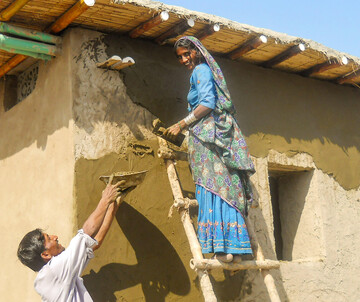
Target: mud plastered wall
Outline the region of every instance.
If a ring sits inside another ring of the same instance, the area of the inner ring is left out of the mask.
[[[158,301],[176,301],[180,300],[202,301],[202,295],[198,288],[197,274],[189,268],[190,250],[180,221],[176,213],[171,219],[166,218],[173,199],[164,164],[156,155],[158,147],[157,139],[151,132],[151,122],[157,116],[129,97],[128,88],[123,81],[126,74],[122,72],[99,69],[96,64],[115,54],[121,57],[132,56],[138,64],[138,47],[149,46],[149,57],[145,62],[139,63],[153,70],[153,77],[159,77],[158,86],[167,92],[170,98],[172,92],[173,78],[166,87],[161,82],[167,78],[166,73],[160,73],[156,67],[165,69],[169,66],[177,71],[177,65],[169,63],[174,59],[171,51],[158,52],[159,47],[148,43],[132,45],[132,41],[117,37],[109,43],[106,36],[94,32],[79,30],[72,30],[73,68],[74,119],[75,123],[75,197],[77,205],[77,216],[79,228],[94,208],[99,199],[104,186],[98,179],[100,175],[108,175],[113,172],[133,170],[137,171],[148,170],[145,181],[127,196],[105,241],[94,260],[90,264],[84,276],[85,284],[96,301],[133,301],[137,300]],[[233,276],[221,273],[213,276],[219,296],[226,300],[236,299],[240,293],[240,288],[236,286],[242,283],[243,273]],[[177,165],[185,195],[194,197],[194,187],[186,160],[179,161]],[[165,110],[172,112],[174,108],[170,102]],[[149,100],[156,105],[157,100],[149,94]],[[143,89],[144,81],[137,84],[139,90]],[[111,44],[116,52],[111,54]],[[182,112],[186,113],[186,108],[182,108]],[[178,90],[178,98],[182,91]],[[161,61],[164,57],[168,62]]]
[[[1,236],[6,245],[2,252],[0,261],[3,272],[1,278],[0,295],[2,301],[39,301],[39,297],[33,289],[34,273],[19,262],[16,256],[17,248],[20,241],[26,233],[38,227],[43,228],[46,232],[59,235],[59,239],[65,246],[69,241],[74,233],[73,206],[74,158],[73,145],[71,79],[68,42],[65,37],[62,55],[46,64],[41,62],[36,86],[32,93],[21,102],[6,112],[2,112],[0,118],[0,208]]]
[[[172,198],[164,166],[156,156],[157,142],[150,130],[152,118],[159,117],[169,125],[186,115],[186,96],[188,89],[189,74],[178,64],[171,48],[158,46],[150,42],[80,30],[72,30],[73,67],[73,83],[75,134],[75,196],[77,207],[77,223],[80,227],[99,199],[103,185],[97,180],[100,175],[123,170],[149,170],[145,182],[129,195],[121,209],[106,241],[84,276],[85,282],[94,298],[106,297],[109,301],[131,301],[146,298],[150,301],[201,300],[195,273],[188,269],[188,261],[191,256],[181,225],[175,217],[170,220],[166,218]],[[225,74],[237,111],[237,118],[249,144],[258,171],[253,179],[260,205],[252,214],[259,237],[268,259],[276,258],[271,198],[268,180],[269,163],[310,168],[312,172],[301,178],[299,183],[290,180],[291,186],[296,186],[303,204],[292,214],[295,219],[289,235],[293,241],[286,253],[291,260],[282,262],[281,269],[273,272],[283,300],[301,301],[315,297],[318,301],[346,301],[355,297],[359,289],[351,285],[356,276],[354,269],[358,264],[356,249],[350,249],[351,245],[359,246],[360,242],[354,237],[359,226],[359,155],[360,144],[356,126],[359,121],[359,90],[308,79],[247,64],[217,58]],[[266,290],[259,274],[250,272],[245,279],[243,272],[232,275],[225,273],[214,274],[215,288],[220,300],[268,301]],[[98,69],[95,65],[113,55],[132,56],[137,64],[120,72]],[[192,197],[194,188],[186,162],[179,161],[177,166],[185,193]],[[305,164],[291,164],[291,159],[309,154]],[[286,157],[286,161],[269,158],[271,152],[277,152]],[[308,244],[308,251],[302,247]],[[337,227],[346,224],[346,228]]]
[[[255,158],[257,172],[253,178],[259,202],[259,207],[251,210],[250,215],[255,227],[260,243],[264,250],[266,258],[274,259],[279,256],[274,235],[274,219],[275,213],[269,200],[274,201],[274,197],[271,193],[268,175],[278,175],[280,195],[277,199],[281,202],[280,213],[283,217],[281,234],[283,242],[283,252],[280,270],[273,270],[272,274],[277,280],[277,287],[284,301],[349,301],[357,299],[359,287],[353,283],[356,278],[356,268],[359,264],[357,248],[352,248],[359,245],[356,230],[358,226],[360,190],[344,190],[333,178],[316,168],[312,156],[303,153],[290,157],[277,151],[271,150],[266,158]],[[251,286],[252,291],[250,295],[244,292],[241,301],[270,301],[263,285],[260,275],[249,271],[247,286]],[[286,172],[280,171],[286,168],[290,170]]]

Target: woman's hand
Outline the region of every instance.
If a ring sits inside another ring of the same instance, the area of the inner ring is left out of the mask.
[[[163,134],[164,134],[164,136],[171,138],[175,138],[179,133],[187,127],[187,126],[184,120],[182,120],[178,122],[165,130]]]
[[[173,125],[166,129],[163,134],[168,137],[175,137],[180,133],[182,129],[181,129],[179,124],[177,123]]]

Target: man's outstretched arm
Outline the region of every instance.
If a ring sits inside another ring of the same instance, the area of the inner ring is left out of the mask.
[[[110,227],[118,209],[120,203],[114,202],[109,205],[109,206],[105,215],[103,222],[94,238],[94,239],[99,243],[91,248],[94,250],[99,249]]]
[[[102,224],[103,224],[104,218],[110,205],[111,205],[112,211],[114,211],[113,207],[115,203],[116,198],[120,196],[119,187],[123,182],[119,182],[114,185],[111,184],[112,178],[110,178],[109,182],[102,194],[102,196],[96,208],[88,218],[85,222],[82,228],[84,232],[88,235],[94,238],[98,232]]]
[[[116,200],[116,202],[111,203],[108,208],[104,219],[102,224],[94,239],[96,239],[99,245],[93,246],[93,250],[99,249],[113,221],[119,206],[127,194],[135,188],[136,187],[131,187],[123,191],[122,191],[120,195]]]

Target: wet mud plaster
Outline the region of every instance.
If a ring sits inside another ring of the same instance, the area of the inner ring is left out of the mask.
[[[119,153],[125,153],[129,142],[134,139],[140,140],[152,138],[151,127],[151,121],[156,118],[149,111],[133,102],[127,94],[127,89],[122,80],[122,74],[118,71],[101,69],[96,67],[96,63],[107,58],[105,51],[104,35],[94,32],[86,31],[87,35],[82,35],[83,31],[74,30],[72,37],[73,50],[74,54],[73,58],[72,71],[73,76],[72,87],[74,99],[73,107],[75,127],[75,158],[83,157],[90,159],[96,159],[116,150]]]
[[[75,184],[75,196],[77,207],[77,223],[79,228],[95,207],[101,195],[104,185],[99,179],[99,176],[121,171],[131,170],[135,171],[148,170],[147,174],[143,182],[125,198],[125,202],[120,206],[117,216],[101,249],[97,250],[95,259],[91,261],[84,275],[85,284],[95,300],[118,301],[132,301],[136,298],[151,301],[173,301],[184,299],[200,301],[203,295],[197,286],[197,274],[188,267],[191,256],[189,245],[179,218],[175,212],[171,219],[166,218],[173,199],[164,161],[151,154],[142,155],[135,155],[133,147],[129,147],[125,155],[113,153],[96,160],[79,159],[76,163]],[[214,274],[214,283],[219,296],[225,299],[235,299],[239,294],[243,277],[241,273],[231,276],[223,272]],[[187,161],[178,161],[176,166],[185,196],[194,198],[194,187]],[[157,152],[158,144],[157,140],[132,143],[132,146],[139,144]],[[236,287],[240,287],[238,291],[230,290]]]

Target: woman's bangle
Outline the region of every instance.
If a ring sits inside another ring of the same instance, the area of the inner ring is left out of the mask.
[[[196,121],[197,119],[192,111],[186,118],[185,116],[184,122],[187,124],[185,125],[189,125]]]
[[[182,127],[180,121],[177,122],[177,123],[181,131],[184,129]]]

